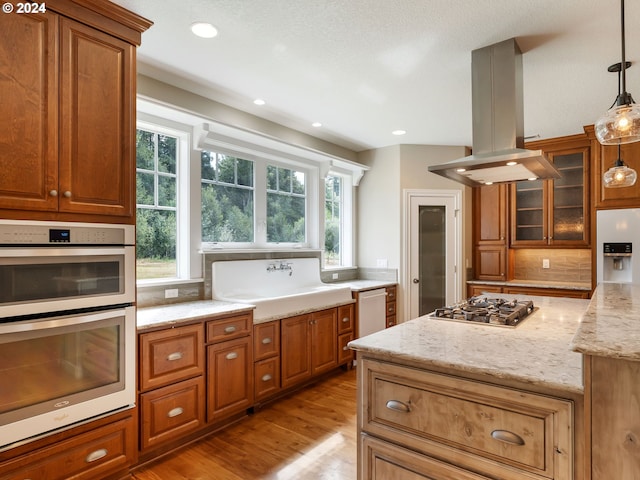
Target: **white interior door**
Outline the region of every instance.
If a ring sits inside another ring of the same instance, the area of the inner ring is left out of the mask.
[[[459,273],[461,258],[461,215],[459,215],[461,202],[461,192],[456,190],[416,190],[407,192],[405,205],[407,221],[407,238],[405,278],[408,318],[413,318],[430,313],[436,308],[454,303],[460,300]]]

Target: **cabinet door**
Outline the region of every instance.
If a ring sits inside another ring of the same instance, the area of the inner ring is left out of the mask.
[[[551,152],[548,156],[563,178],[551,180],[552,186],[550,190],[549,209],[550,216],[549,244],[553,245],[576,246],[586,246],[590,243],[589,234],[589,187],[588,180],[590,154],[588,146],[580,149],[574,149],[567,151]]]
[[[474,204],[473,208],[474,218],[474,243],[477,245],[501,245],[506,246],[507,242],[507,209],[508,189],[506,184],[497,184],[487,186],[477,187],[473,189],[473,200]]]
[[[254,344],[254,361],[259,361],[270,357],[277,356],[280,352],[280,320],[255,325],[253,338]]]
[[[311,327],[312,334],[311,338],[312,346],[311,350],[312,362],[312,376],[332,369],[337,366],[337,319],[336,308],[316,312],[312,313],[311,318],[312,323]]]
[[[511,245],[544,246],[548,244],[548,208],[547,203],[548,197],[546,180],[535,180],[515,182],[512,187],[512,205],[513,211],[511,229]]]
[[[588,129],[594,151],[594,157],[593,186],[595,207],[599,209],[622,208],[640,208],[640,181],[637,181],[635,185],[629,187],[619,188],[605,188],[603,184],[603,178],[606,171],[610,169],[618,158],[618,150],[617,146],[603,146],[595,139],[595,135],[593,131],[593,126]],[[621,145],[620,157],[629,167],[635,169],[637,173],[640,171],[640,142]]]
[[[135,203],[135,175],[133,139],[135,124],[135,53],[134,46],[84,25],[62,17],[60,23],[61,34],[60,53],[61,58],[60,79],[61,105],[60,130],[59,189],[59,210],[63,212],[97,214],[133,218]]]
[[[474,258],[475,278],[479,280],[488,280],[499,281],[506,280],[507,274],[507,250],[506,246],[479,245],[474,248]]]
[[[250,408],[253,402],[253,378],[252,341],[250,336],[207,346],[208,365],[207,372],[208,379],[207,386],[208,422],[217,421]]]
[[[354,358],[354,351],[349,348],[347,344],[355,338],[353,332],[339,335],[338,340],[338,364],[342,365],[346,364],[350,365]]]
[[[282,387],[285,388],[296,384],[310,377],[312,373],[311,356],[311,316],[307,314],[281,320],[281,368],[282,372],[281,377]]]
[[[3,121],[0,131],[0,163],[2,170],[0,177],[0,208],[25,210],[56,211],[58,207],[58,134],[57,29],[58,16],[48,12],[44,14],[32,14],[28,15],[8,14],[0,15],[0,62],[5,68],[0,69],[0,115]]]

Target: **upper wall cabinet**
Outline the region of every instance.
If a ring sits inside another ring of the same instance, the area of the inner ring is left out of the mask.
[[[631,187],[615,188],[605,188],[603,184],[603,178],[606,171],[613,166],[618,157],[618,146],[603,146],[596,139],[593,125],[584,128],[592,143],[594,162],[593,182],[594,202],[596,209],[622,208],[640,208],[640,181]],[[620,145],[620,157],[630,167],[640,173],[640,142]]]
[[[46,3],[47,12],[35,14],[7,14],[0,16],[0,87],[3,92],[0,113],[5,121],[0,133],[0,163],[4,172],[0,176],[0,214],[4,217],[42,220],[95,221],[135,223],[135,47],[140,41],[141,32],[150,26],[149,22],[107,1],[93,0],[84,6],[72,1],[54,0]]]
[[[515,182],[511,187],[511,245],[536,247],[547,246],[569,246],[588,247],[590,242],[589,177],[590,154],[590,141],[586,135],[576,135],[529,143],[526,148],[535,149],[542,149],[561,175],[560,179]]]
[[[494,184],[473,188],[474,222],[474,257],[475,279],[503,281],[507,279],[508,219],[508,184]]]

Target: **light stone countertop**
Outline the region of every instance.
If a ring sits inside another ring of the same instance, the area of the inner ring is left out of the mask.
[[[167,326],[171,326],[196,320],[252,311],[255,307],[247,304],[233,303],[210,300],[202,300],[200,301],[195,301],[141,308],[137,309],[137,329],[140,331],[146,329]]]
[[[332,282],[331,285],[340,285],[349,286],[352,290],[357,292],[380,288],[384,288],[389,286],[393,286],[398,283],[394,281],[374,280],[345,280],[347,281]]]
[[[583,394],[582,354],[571,350],[571,342],[580,325],[581,319],[589,304],[589,300],[568,298],[527,296],[539,308],[516,327],[512,328],[437,319],[424,316],[349,342],[349,346],[360,353],[368,353],[384,360],[419,364],[427,369],[431,366],[452,370],[464,375],[465,372],[514,381],[579,394]],[[524,297],[504,294],[491,295],[509,299]]]
[[[589,306],[572,344],[573,349],[584,354],[630,360],[635,361],[640,361],[640,284],[600,283],[596,289]]]

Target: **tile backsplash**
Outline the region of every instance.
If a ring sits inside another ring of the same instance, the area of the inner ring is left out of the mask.
[[[514,249],[514,280],[537,280],[582,283],[591,283],[591,250],[587,249]],[[543,268],[543,260],[548,260],[548,268]]]

